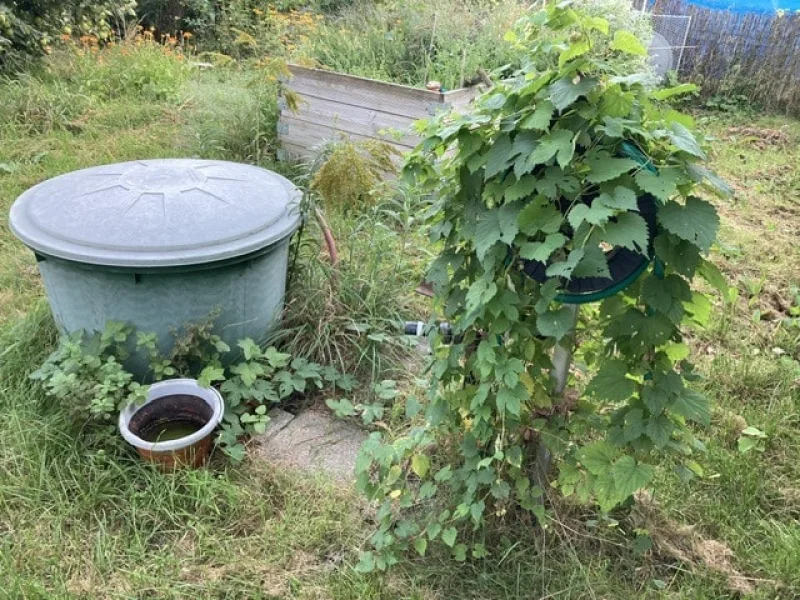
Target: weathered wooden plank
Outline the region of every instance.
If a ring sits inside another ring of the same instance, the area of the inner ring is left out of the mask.
[[[330,85],[308,80],[294,80],[286,85],[292,91],[302,98],[312,97],[348,105],[377,110],[387,113],[415,119],[423,118],[435,114],[437,107],[443,106],[443,103],[435,102],[419,101],[418,99],[407,99],[401,96],[386,94],[376,94],[367,90],[356,88],[348,88],[342,85]]]
[[[286,118],[292,118],[329,127],[334,130],[354,133],[382,139],[391,139],[407,145],[416,145],[420,139],[413,131],[414,119],[367,109],[314,98],[306,98],[307,102],[302,103],[296,112],[284,107],[281,112],[281,122]]]
[[[309,113],[334,119],[341,118],[377,124],[381,126],[407,130],[415,123],[416,119],[402,115],[398,115],[374,109],[351,105],[309,96],[304,96],[299,100],[296,111],[292,111],[285,103],[281,103],[281,109],[297,115]]]
[[[326,142],[344,139],[359,140],[373,139],[387,142],[402,152],[412,149],[420,140],[413,130],[413,123],[418,119],[427,118],[441,110],[452,108],[457,110],[467,105],[481,92],[481,88],[468,88],[442,93],[332,72],[290,65],[291,76],[284,86],[299,97],[296,112],[282,107],[279,128],[279,138],[287,155],[294,158],[313,157]],[[394,132],[402,132],[399,138]]]
[[[293,76],[333,85],[342,85],[380,93],[385,93],[401,95],[409,99],[416,99],[426,102],[443,102],[443,96],[441,92],[387,82],[331,71],[303,67],[298,65],[290,64],[288,67]]]
[[[279,136],[279,138],[281,145],[278,155],[279,160],[297,160],[312,159],[316,157],[316,152],[309,148],[299,145],[294,144]]]
[[[324,125],[304,121],[287,116],[281,118],[281,128],[279,132],[279,140],[284,143],[307,148],[310,155],[316,154],[328,141],[338,141],[346,139],[355,140],[378,140],[386,142],[403,152],[410,150],[414,146],[395,142],[387,138],[381,138],[333,129]]]
[[[457,108],[465,106],[469,104],[478,96],[483,92],[483,86],[477,86],[475,87],[461,88],[461,89],[445,92],[443,95],[444,102],[454,108]]]
[[[303,97],[308,96],[408,117],[416,119],[430,116],[435,110],[437,106],[442,104],[439,93],[388,84],[377,86],[370,80],[364,80],[368,83],[362,87],[360,79],[326,73],[334,76],[324,79],[307,77],[304,72],[300,72],[285,83],[289,89]],[[422,97],[414,92],[426,92]]]

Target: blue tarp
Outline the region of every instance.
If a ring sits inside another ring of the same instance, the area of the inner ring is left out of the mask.
[[[800,10],[800,0],[688,0],[688,4],[714,9],[722,10],[726,10],[737,13],[772,13],[778,10],[793,11]]]

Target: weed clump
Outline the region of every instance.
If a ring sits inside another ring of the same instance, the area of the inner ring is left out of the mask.
[[[346,210],[358,210],[374,204],[375,196],[373,192],[388,175],[396,174],[396,167],[393,161],[400,155],[390,144],[376,140],[344,141],[332,145],[312,179],[310,188],[321,195],[326,208],[334,207]]]

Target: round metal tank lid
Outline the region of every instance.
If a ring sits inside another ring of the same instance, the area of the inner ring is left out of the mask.
[[[119,267],[163,267],[193,265],[240,257],[263,249],[286,238],[296,230],[300,221],[299,207],[300,191],[286,178],[265,169],[231,162],[184,159],[138,161],[107,165],[73,172],[44,181],[23,193],[11,207],[10,224],[13,232],[27,245],[40,254],[83,263]]]

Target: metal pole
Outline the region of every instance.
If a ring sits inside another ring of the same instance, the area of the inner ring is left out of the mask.
[[[554,405],[561,399],[567,384],[574,346],[574,332],[578,317],[579,304],[566,304],[572,312],[570,332],[555,346],[553,354],[551,376],[554,382],[551,397]],[[547,477],[551,461],[551,455],[544,444],[540,441],[538,445],[534,474],[534,479],[541,488],[545,489],[548,484]]]

